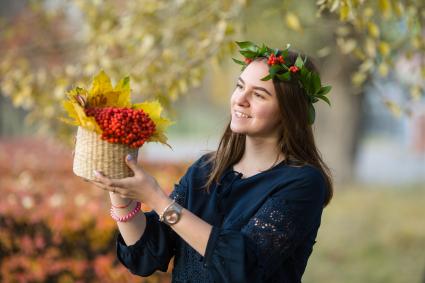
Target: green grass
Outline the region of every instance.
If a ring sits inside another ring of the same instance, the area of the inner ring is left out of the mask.
[[[383,283],[422,282],[425,271],[425,190],[418,186],[413,186],[408,188],[368,188],[362,187],[336,188],[335,196],[330,205],[325,208],[322,218],[322,222],[312,256],[310,258],[303,279],[304,283],[324,282],[329,283],[364,283]]]

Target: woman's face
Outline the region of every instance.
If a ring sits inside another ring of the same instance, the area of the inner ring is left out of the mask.
[[[280,113],[277,98],[272,80],[261,81],[262,78],[269,74],[269,68],[265,61],[256,60],[250,63],[241,74],[237,82],[236,88],[231,97],[230,103],[231,105],[231,122],[230,127],[233,132],[243,134],[253,137],[276,137],[279,133]]]

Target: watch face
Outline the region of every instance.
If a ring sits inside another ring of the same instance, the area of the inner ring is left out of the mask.
[[[180,214],[175,211],[169,211],[169,213],[166,213],[164,216],[166,222],[170,224],[174,224],[179,220]]]

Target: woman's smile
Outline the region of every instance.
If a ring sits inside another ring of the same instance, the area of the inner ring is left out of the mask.
[[[234,111],[234,116],[237,118],[245,119],[252,118],[251,116],[243,112],[242,112],[235,110]]]

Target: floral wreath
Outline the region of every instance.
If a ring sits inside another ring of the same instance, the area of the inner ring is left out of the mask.
[[[309,102],[308,115],[309,124],[313,124],[315,119],[315,110],[313,104],[321,99],[331,106],[327,95],[331,89],[331,86],[322,86],[320,77],[318,73],[309,70],[305,65],[307,58],[302,59],[299,54],[293,66],[286,65],[285,59],[288,55],[289,45],[283,50],[269,48],[264,44],[260,47],[249,41],[245,41],[243,42],[235,42],[240,48],[239,52],[246,58],[242,61],[232,58],[234,62],[243,66],[242,71],[254,60],[257,58],[268,58],[269,74],[261,79],[264,81],[274,79],[287,82],[294,78],[299,83],[300,87],[304,89]]]

